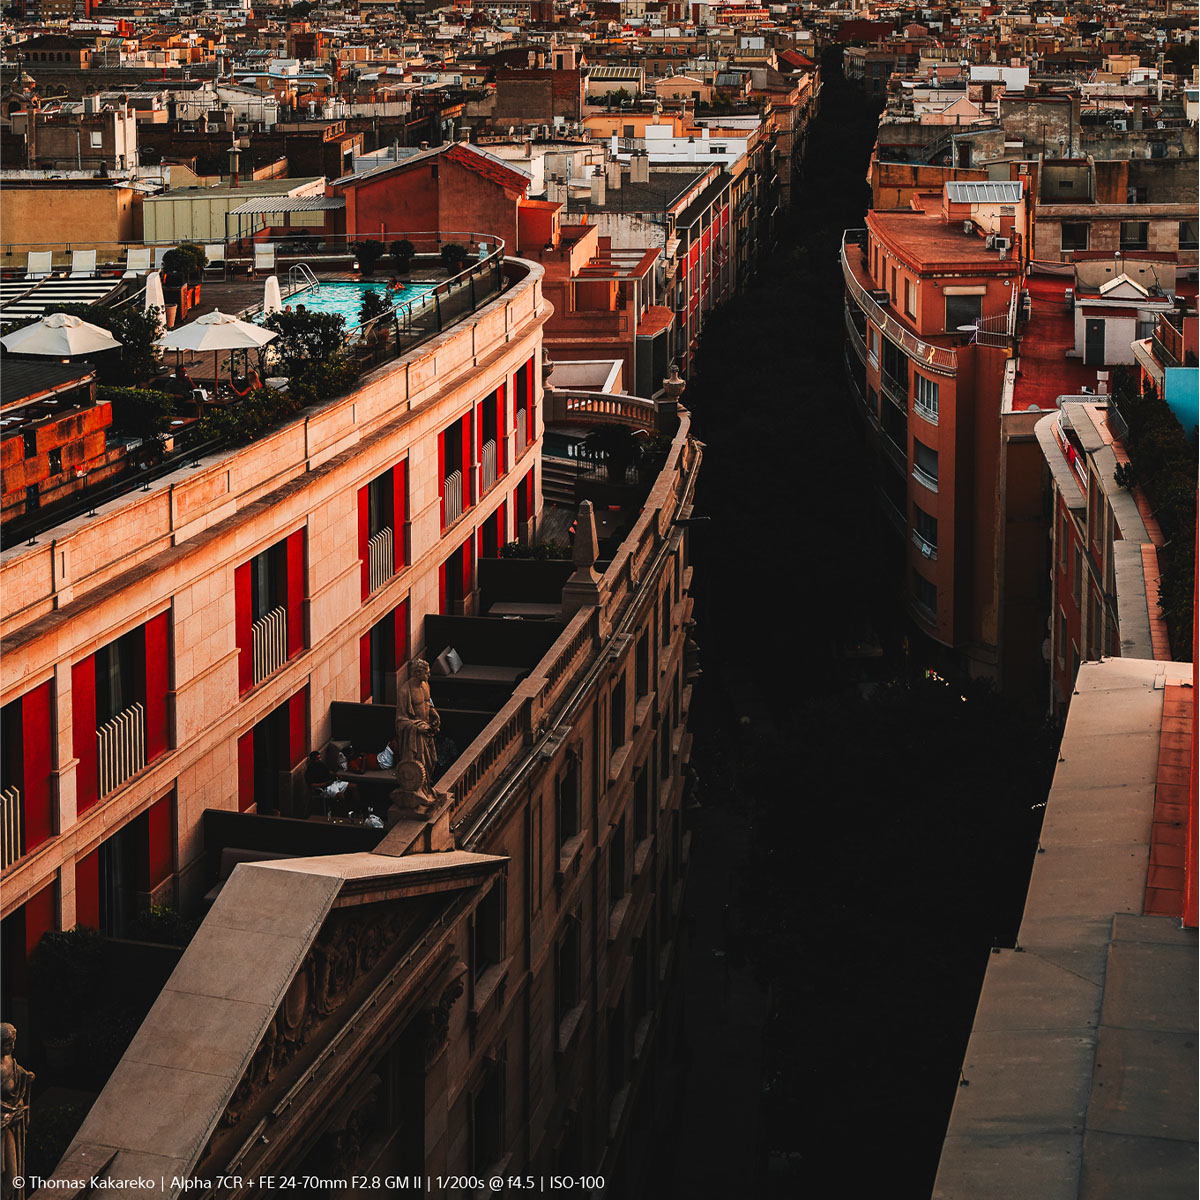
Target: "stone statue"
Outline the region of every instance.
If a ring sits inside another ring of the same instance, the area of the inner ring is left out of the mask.
[[[409,679],[397,688],[396,718],[397,760],[395,770],[400,803],[418,807],[427,805],[433,801],[432,787],[437,761],[435,738],[440,728],[440,717],[432,703],[429,685],[430,667],[424,659],[418,659],[413,662]]]
[[[18,1188],[14,1181],[25,1175],[25,1153],[29,1119],[30,1093],[35,1076],[15,1061],[16,1030],[11,1024],[3,1023],[0,1027],[0,1093],[2,1097],[2,1127],[0,1131],[0,1193],[5,1200],[25,1197],[24,1185]]]

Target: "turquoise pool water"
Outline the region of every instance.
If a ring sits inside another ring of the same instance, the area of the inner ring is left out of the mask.
[[[372,291],[385,294],[393,306],[399,307],[433,290],[436,284],[408,284],[387,296],[387,277],[365,281],[348,281],[322,282],[318,288],[295,295],[283,302],[295,310],[302,306],[309,311],[337,314],[345,319],[348,329],[359,324],[359,311],[365,294]]]

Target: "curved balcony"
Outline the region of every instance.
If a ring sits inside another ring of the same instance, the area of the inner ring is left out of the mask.
[[[930,344],[919,338],[886,312],[869,294],[858,278],[849,258],[848,246],[858,244],[848,243],[847,239],[852,230],[844,232],[841,250],[841,260],[847,290],[872,323],[887,337],[927,371],[952,377],[957,371],[957,357],[954,350]]]

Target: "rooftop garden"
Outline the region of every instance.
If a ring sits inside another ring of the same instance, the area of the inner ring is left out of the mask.
[[[1114,391],[1118,409],[1128,428],[1125,444],[1131,459],[1127,467],[1118,467],[1116,482],[1123,487],[1140,486],[1149,500],[1165,540],[1158,552],[1160,572],[1159,602],[1166,623],[1173,656],[1178,661],[1190,661],[1193,653],[1193,619],[1196,537],[1196,488],[1197,436],[1195,429],[1189,437],[1151,381],[1139,389],[1137,374],[1126,367],[1115,372]]]

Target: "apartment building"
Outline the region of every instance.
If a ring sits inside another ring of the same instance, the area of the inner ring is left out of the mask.
[[[48,1033],[29,1006],[28,958],[43,932],[89,924],[117,940],[150,902],[208,914],[65,1155],[60,1175],[106,1146],[102,1176],[126,1178],[148,1148],[173,1181],[229,1175],[212,1194],[242,1196],[258,1174],[342,1166],[354,1174],[595,1173],[620,1190],[648,1152],[654,1094],[680,1037],[681,918],[689,845],[685,816],[688,716],[695,665],[686,528],[701,454],[674,384],[659,403],[620,393],[544,387],[542,268],[510,258],[503,293],[362,379],[351,394],[315,407],[244,449],[212,455],[4,550],[4,1004],[35,1048]],[[416,655],[447,661],[453,647],[468,667],[432,679],[432,696],[452,745],[423,809],[392,810],[386,832],[306,818],[306,754],[338,738],[380,746],[394,729],[396,692]],[[578,432],[614,422],[666,435],[672,447],[652,479],[598,482],[604,510],[578,509],[572,563],[500,559],[503,543],[533,538],[542,519],[541,443],[549,423]]]
[[[870,211],[859,244],[843,243],[842,258],[846,285],[847,369],[853,396],[879,455],[879,487],[886,511],[904,542],[906,592],[915,622],[939,646],[964,651],[976,671],[997,671],[1001,623],[994,594],[997,508],[1001,491],[1001,415],[1006,363],[1014,343],[1022,280],[1016,245],[1024,204],[1023,184],[955,183],[920,199],[908,211]]]

